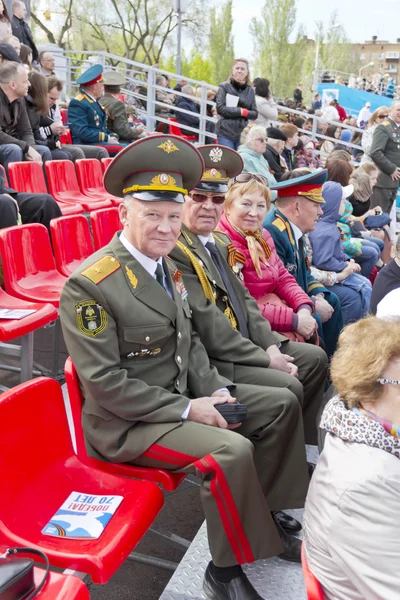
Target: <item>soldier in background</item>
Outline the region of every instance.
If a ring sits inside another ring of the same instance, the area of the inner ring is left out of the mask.
[[[144,130],[143,124],[131,127],[128,120],[127,111],[127,107],[118,97],[121,91],[121,86],[126,85],[126,79],[122,74],[115,71],[104,72],[103,78],[104,84],[104,94],[100,99],[101,106],[105,109],[107,116],[107,128],[118,137],[120,143],[130,143],[140,137]]]

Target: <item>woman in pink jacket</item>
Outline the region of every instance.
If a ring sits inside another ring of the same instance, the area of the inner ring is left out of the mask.
[[[313,302],[297,283],[295,279],[285,268],[276,251],[272,236],[261,226],[270,204],[270,193],[261,176],[248,173],[243,173],[230,182],[226,196],[223,215],[219,223],[219,229],[230,236],[236,249],[247,258],[242,270],[244,283],[256,301],[263,315],[270,323],[272,329],[281,333],[292,340],[303,341],[312,337],[318,326],[312,315],[314,308]]]

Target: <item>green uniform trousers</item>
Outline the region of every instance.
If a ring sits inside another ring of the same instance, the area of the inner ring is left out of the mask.
[[[248,407],[248,416],[238,430],[228,430],[186,421],[179,427],[162,436],[139,457],[133,462],[137,465],[164,468],[178,472],[193,473],[202,479],[201,498],[205,513],[210,549],[213,561],[218,567],[223,567],[247,563],[279,554],[283,547],[269,511],[303,507],[308,485],[301,407],[295,396],[282,388],[262,388],[258,386],[238,384],[234,396]],[[274,393],[274,402],[268,402],[266,396]]]

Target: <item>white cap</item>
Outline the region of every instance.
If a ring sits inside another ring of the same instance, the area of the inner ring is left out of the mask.
[[[372,106],[370,105],[372,104],[368,101],[369,102],[366,102],[365,106],[368,107]]]
[[[354,191],[354,186],[351,184],[350,184],[346,186],[342,186],[342,198],[346,199],[352,195]]]
[[[400,317],[400,287],[388,293],[388,294],[378,303],[376,317],[383,318]]]

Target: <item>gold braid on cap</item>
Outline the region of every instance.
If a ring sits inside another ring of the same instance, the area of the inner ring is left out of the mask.
[[[165,186],[161,187],[158,185],[134,185],[129,187],[122,190],[122,192],[124,195],[128,194],[132,192],[143,191],[157,191],[162,192],[164,191],[180,193],[184,195],[188,195],[188,190],[186,189],[174,186]]]
[[[183,243],[178,240],[176,243],[177,247],[188,257],[194,269],[199,280],[205,296],[214,303],[216,303],[216,298],[215,298],[213,290],[205,272],[199,261],[195,256]]]
[[[323,199],[322,194],[322,189],[320,188],[316,188],[311,190],[302,192],[303,191],[299,191],[297,195],[302,196],[308,197],[312,200],[318,200],[316,201]]]

